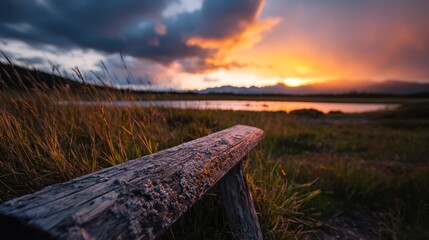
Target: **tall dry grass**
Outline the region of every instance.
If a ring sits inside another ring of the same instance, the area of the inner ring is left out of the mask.
[[[113,91],[101,91],[95,88],[89,88],[77,93],[63,87],[50,90],[42,86],[22,91],[3,90],[0,94],[0,202],[39,190],[46,186],[64,181],[161,150],[211,133],[239,123],[252,124],[258,123],[267,126],[276,126],[280,119],[269,117],[257,120],[247,113],[226,114],[214,111],[199,111],[134,107],[130,106],[106,106],[102,104],[75,104],[83,99],[93,99],[107,101],[114,101],[123,96]],[[310,229],[314,221],[306,215],[304,206],[318,191],[300,193],[298,189],[303,186],[288,181],[277,169],[276,161],[267,158],[263,149],[259,147],[251,157],[248,169],[248,178],[255,197],[265,235],[271,238],[296,237]],[[215,189],[201,201],[183,218],[173,228],[173,232],[165,238],[180,237],[200,238],[209,236],[221,239],[229,235],[218,194]],[[213,218],[206,218],[208,211],[212,213]],[[133,97],[127,96],[127,100],[133,100]],[[218,119],[219,113],[224,116]]]
[[[137,95],[91,87],[83,88],[78,91],[65,87],[50,89],[42,84],[37,84],[32,88],[13,90],[4,89],[0,91],[0,202],[35,191],[49,185],[67,180],[195,139],[237,124],[253,125],[266,131],[266,138],[246,159],[246,172],[254,197],[264,235],[268,239],[300,239],[307,234],[327,228],[326,221],[346,209],[362,209],[373,212],[382,226],[380,230],[386,239],[418,239],[427,236],[429,191],[428,186],[429,164],[427,143],[429,139],[429,126],[425,117],[415,119],[401,112],[352,115],[322,116],[315,118],[294,116],[284,113],[180,110],[165,108],[142,108],[135,106],[118,106],[98,104],[74,104],[79,101],[95,100],[99,101],[134,100],[141,98]],[[222,204],[215,188],[177,222],[165,237],[171,239],[222,239],[230,237],[223,213]]]

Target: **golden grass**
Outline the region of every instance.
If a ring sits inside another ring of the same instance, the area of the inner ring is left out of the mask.
[[[386,236],[406,239],[417,236],[414,229],[425,229],[429,220],[420,213],[428,210],[428,150],[426,144],[429,139],[429,131],[424,119],[397,119],[398,124],[386,121],[377,114],[325,116],[320,119],[302,118],[284,113],[179,110],[166,108],[144,108],[129,106],[78,105],[72,103],[84,99],[95,99],[109,101],[124,99],[133,101],[134,97],[92,88],[85,89],[78,93],[62,88],[50,90],[42,87],[21,91],[0,91],[0,202],[35,191],[52,184],[65,181],[88,173],[189,141],[237,124],[251,125],[264,129],[268,137],[246,158],[246,172],[259,214],[264,236],[268,239],[299,239],[308,233],[317,231],[325,221],[346,207],[371,209],[380,216]],[[217,191],[214,189],[175,225],[165,237],[197,239],[206,238],[222,239],[229,236]],[[421,237],[428,232],[420,231]],[[417,204],[418,210],[411,208]]]

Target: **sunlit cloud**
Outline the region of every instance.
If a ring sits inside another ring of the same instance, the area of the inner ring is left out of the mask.
[[[425,82],[429,82],[429,2],[425,0],[379,0],[346,1],[328,0],[273,1],[259,0],[171,0],[147,1],[133,0],[108,2],[101,0],[77,0],[68,2],[49,0],[37,1],[25,0],[19,1],[5,0],[0,11],[0,49],[9,53],[20,63],[50,70],[52,64],[59,64],[66,70],[76,66],[89,71],[100,71],[99,61],[111,62],[111,68],[122,74],[121,65],[114,64],[120,53],[126,58],[135,74],[143,78],[157,79],[154,84],[184,89],[200,88],[224,85],[247,86],[283,83],[289,86],[296,86],[335,80],[361,81],[394,79]]]
[[[110,3],[100,0],[77,0],[69,2],[61,2],[50,0],[45,0],[42,4],[27,0],[18,2],[7,0],[0,12],[0,34],[1,38],[13,40],[20,40],[32,45],[52,45],[64,51],[71,51],[75,49],[93,50],[107,55],[121,52],[126,55],[137,58],[155,61],[166,66],[176,63],[186,62],[186,59],[193,59],[182,70],[193,72],[205,72],[239,65],[237,61],[219,61],[220,56],[226,56],[226,50],[231,50],[243,46],[251,46],[260,39],[263,32],[274,25],[277,21],[270,18],[266,20],[260,21],[259,16],[265,0],[220,0],[214,1],[210,0],[196,1],[184,0],[180,1],[172,0],[146,1],[133,0]],[[194,66],[188,67],[191,62]]]
[[[260,41],[264,33],[269,30],[280,22],[280,18],[271,18],[258,22],[252,23],[241,32],[227,38],[219,39],[214,39],[198,37],[194,37],[187,40],[187,44],[190,46],[197,46],[204,49],[217,49],[216,55],[215,53],[209,58],[205,59],[205,63],[209,66],[212,66],[213,69],[224,68],[229,69],[233,67],[241,67],[245,66],[245,63],[241,63],[237,61],[233,61],[229,56],[231,54],[235,51],[241,49],[246,48],[250,48]]]
[[[429,32],[429,2],[420,0],[404,1],[397,0],[387,1],[343,1],[325,0],[317,1],[303,0],[301,1],[285,1],[281,4],[268,4],[263,15],[267,16],[279,14],[283,14],[284,19],[275,30],[268,33],[256,49],[239,53],[236,59],[245,59],[258,63],[270,62],[272,69],[258,72],[265,76],[281,76],[293,78],[308,78],[332,80],[337,79],[364,80],[381,80],[393,79],[417,81],[429,81]]]
[[[238,49],[243,48],[248,48],[253,46],[253,45],[261,40],[263,33],[269,30],[280,22],[280,18],[270,18],[263,21],[257,22],[250,25],[246,27],[243,31],[224,39],[213,39],[201,37],[193,37],[187,40],[187,44],[191,46],[198,46],[202,48],[209,49],[220,49],[220,51],[226,51]]]

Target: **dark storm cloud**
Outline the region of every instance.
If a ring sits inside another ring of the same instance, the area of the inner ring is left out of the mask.
[[[236,36],[258,21],[257,16],[264,0],[204,0],[201,9],[191,12],[184,12],[170,18],[161,16],[166,7],[178,0],[123,0],[119,1],[87,0],[2,0],[0,11],[0,38],[17,39],[32,44],[50,44],[65,49],[81,48],[86,49],[93,49],[107,53],[113,53],[122,52],[133,57],[151,59],[164,64],[169,64],[176,60],[187,58],[197,58],[197,65],[193,68],[202,69],[214,67],[205,64],[205,60],[214,56],[219,50],[215,48],[204,48],[200,46],[187,44],[187,39],[196,38],[221,40]]]
[[[261,6],[261,0],[249,0],[219,1],[207,0],[203,3],[199,25],[199,34],[201,37],[214,38],[226,38],[237,33],[245,30],[251,24],[256,21],[258,11]]]
[[[143,21],[160,17],[160,13],[171,0],[144,1],[132,0],[113,1],[95,0],[78,0],[68,1],[42,0],[38,1],[24,0],[5,0],[0,11],[0,33],[2,37],[17,39],[29,42],[40,43],[45,43],[67,48],[74,47],[91,48],[107,52],[114,52],[126,50],[127,38],[126,40],[123,32],[127,27],[134,24],[138,21]]]

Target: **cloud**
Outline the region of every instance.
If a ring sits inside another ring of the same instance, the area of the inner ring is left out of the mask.
[[[238,60],[245,59],[259,64],[269,62],[273,65],[273,70],[263,72],[264,76],[280,76],[319,79],[339,78],[384,80],[393,78],[425,81],[429,81],[429,0],[411,0],[407,1],[397,0],[341,0],[302,0],[298,1],[271,1],[264,9],[262,16],[282,15],[285,19],[277,27],[278,31],[270,31],[259,45],[257,51],[250,51],[246,54],[241,53]]]
[[[41,57],[36,57],[36,56],[34,57],[23,57],[13,58],[14,61],[16,61],[24,63],[27,65],[37,65],[44,64],[48,62],[47,60]]]
[[[273,27],[279,21],[274,19],[259,20],[259,16],[265,0],[203,0],[200,8],[175,12],[170,10],[172,5],[177,5],[180,0],[160,0],[152,1],[130,0],[113,1],[97,0],[78,0],[68,1],[46,0],[3,0],[0,12],[0,37],[8,39],[17,39],[42,48],[47,45],[52,45],[66,50],[77,49],[91,49],[108,54],[121,52],[125,54],[136,58],[152,60],[165,65],[169,65],[189,59],[195,59],[182,69],[193,71],[206,71],[212,69],[234,66],[229,61],[223,61],[221,57],[226,51],[253,44],[260,39],[264,31]]]
[[[204,77],[203,80],[204,82],[213,83],[221,81],[217,78]]]
[[[150,60],[140,59],[129,56],[121,56],[118,54],[107,56],[104,60],[100,61],[96,64],[98,69],[93,72],[101,82],[111,85],[122,86],[140,86],[140,89],[146,88],[147,89],[153,89],[153,87],[177,87],[178,83],[174,82],[175,71],[173,67],[167,67],[159,63]]]

